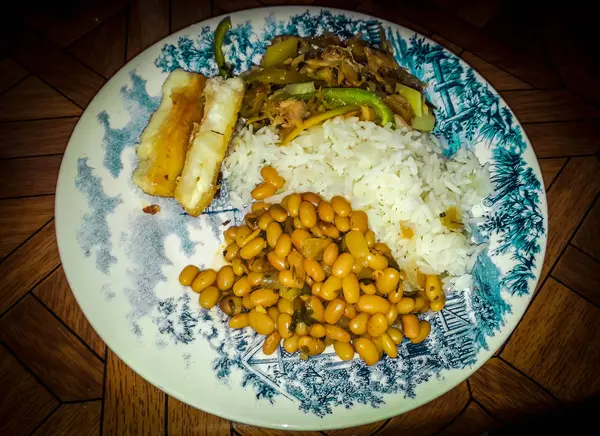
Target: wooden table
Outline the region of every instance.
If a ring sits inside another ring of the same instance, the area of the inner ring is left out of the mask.
[[[282,1],[235,0],[212,3],[208,0],[107,0],[91,2],[67,2],[69,9],[27,4],[13,21],[14,37],[0,60],[0,434],[102,435],[222,434],[273,435],[286,433],[240,425],[190,408],[145,382],[109,350],[84,318],[66,282],[56,246],[53,216],[55,184],[62,156],[73,126],[98,89],[128,60],[162,37],[209,16]],[[430,36],[469,62],[500,91],[524,125],[538,155],[548,193],[550,234],[539,290],[520,324],[499,353],[459,387],[421,408],[389,420],[349,430],[325,432],[329,435],[412,434],[475,434],[515,422],[533,414],[551,411],[600,393],[600,379],[596,371],[600,360],[600,232],[600,215],[599,106],[577,95],[584,89],[587,98],[598,97],[598,85],[586,84],[585,56],[571,69],[568,63],[581,46],[565,47],[564,39],[545,33],[546,48],[507,9],[504,1],[445,0],[394,3],[393,9],[373,1],[331,0],[324,4],[355,9],[391,20]]]

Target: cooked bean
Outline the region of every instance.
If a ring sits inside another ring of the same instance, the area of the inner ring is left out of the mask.
[[[296,229],[292,232],[291,239],[292,243],[297,250],[301,252],[303,252],[303,250],[304,240],[312,236],[311,235],[310,233],[304,229]]]
[[[266,231],[270,223],[272,223],[274,220],[270,213],[265,213],[259,218],[258,222],[258,226],[262,231]]]
[[[350,203],[342,196],[334,196],[331,201],[332,206],[336,214],[342,217],[347,217],[351,214],[352,210]]]
[[[337,244],[332,242],[326,248],[323,253],[323,262],[325,265],[332,266],[337,258],[339,253],[339,248]]]
[[[383,350],[389,357],[394,358],[398,356],[398,352],[396,344],[394,342],[390,336],[385,332],[381,334],[381,342]]]
[[[323,284],[322,282],[316,282],[318,283],[313,283],[311,287],[311,294],[315,296],[320,296],[321,289]]]
[[[371,230],[370,229],[366,231],[365,236],[365,241],[367,242],[367,246],[370,248],[372,248],[374,247],[376,242],[375,233]]]
[[[314,338],[321,338],[325,337],[326,331],[325,333],[325,328],[322,324],[316,323],[309,327],[309,335],[313,337]]]
[[[354,342],[354,346],[356,351],[363,360],[369,366],[376,364],[379,360],[379,353],[374,343],[369,339],[361,337]]]
[[[415,300],[409,297],[404,297],[400,299],[400,300],[397,304],[398,313],[402,315],[412,313],[415,307]]]
[[[334,223],[336,227],[341,233],[345,233],[349,231],[350,229],[350,221],[349,217],[343,217],[339,215],[336,214],[335,218],[334,219]]]
[[[323,323],[325,319],[325,309],[319,297],[311,295],[306,300],[305,304],[308,315],[313,319],[319,323]]]
[[[306,228],[302,223],[299,217],[300,216],[297,216],[293,218],[293,225],[294,229],[306,229]]]
[[[242,304],[244,308],[250,310],[254,308],[254,306],[251,301],[250,297],[250,293],[248,291],[242,298]]]
[[[229,321],[229,327],[235,329],[241,329],[246,327],[249,326],[249,317],[247,313],[239,313],[241,314],[234,315]]]
[[[256,306],[260,306],[267,307],[275,305],[279,299],[279,294],[274,291],[275,290],[269,289],[259,289],[252,292],[250,296],[252,303]]]
[[[292,250],[288,256],[288,261],[290,268],[295,270],[296,277],[299,281],[303,281],[306,277],[306,273],[304,267],[304,258],[296,249],[292,249]]]
[[[269,251],[267,255],[267,258],[269,262],[276,270],[280,271],[288,268],[288,264],[285,258],[282,259],[276,255],[274,251]]]
[[[319,205],[321,201],[323,201],[322,197],[320,195],[313,192],[306,192],[302,194],[302,200],[308,202],[310,202],[315,208]]]
[[[244,263],[241,259],[236,257],[232,261],[231,265],[235,275],[240,276],[246,273],[248,271],[247,270]]]
[[[426,275],[425,292],[431,303],[437,300],[443,295],[442,284],[439,276],[435,275]]]
[[[248,283],[252,286],[259,286],[262,282],[264,277],[264,273],[260,272],[250,272],[247,277],[248,277]]]
[[[284,298],[280,298],[278,301],[278,306],[277,306],[281,314],[282,313],[286,313],[290,315],[293,315],[294,311],[293,302],[290,300]]]
[[[325,328],[326,336],[330,339],[340,342],[344,342],[348,343],[351,339],[351,335],[344,329],[335,325],[327,324],[326,323]]]
[[[391,303],[389,311],[385,314],[388,325],[392,325],[396,320],[398,318],[399,314],[397,307],[397,305]]]
[[[206,269],[208,270],[201,271],[196,277],[193,281],[191,287],[195,292],[199,293],[214,283],[217,277],[217,272],[213,269]]]
[[[340,236],[340,232],[334,224],[325,222],[326,221],[320,221],[317,223],[317,227],[322,235],[329,238],[334,239],[334,240],[339,238]]]
[[[295,329],[295,333],[299,336],[306,336],[308,333],[308,329],[307,325],[303,322],[297,322],[296,325]]]
[[[300,194],[294,193],[289,196],[287,204],[287,210],[290,216],[295,217],[297,217],[299,213],[299,208],[302,201],[302,198]]]
[[[279,205],[274,205],[270,208],[269,213],[274,220],[280,223],[282,223],[287,219],[288,215],[287,211],[282,207]]]
[[[275,327],[274,321],[265,313],[260,312],[254,307],[249,313],[249,325],[258,333],[262,335],[267,335],[274,331]]]
[[[431,326],[429,322],[425,320],[423,320],[419,322],[419,332],[417,336],[413,338],[409,338],[413,344],[415,344],[419,343],[425,340],[430,333],[431,331]]]
[[[434,312],[438,312],[442,310],[444,308],[446,301],[445,297],[442,295],[441,297],[434,301],[430,302],[430,309]]]
[[[274,353],[279,345],[281,341],[281,336],[278,331],[274,331],[269,334],[263,343],[262,350],[265,355],[269,355]]]
[[[200,306],[206,309],[210,309],[216,305],[221,297],[221,293],[218,288],[211,286],[207,288],[200,294],[199,298],[199,302]]]
[[[422,312],[425,310],[426,304],[426,299],[421,295],[417,295],[414,299],[414,304],[413,311],[416,312]]]
[[[362,295],[357,303],[357,309],[362,312],[365,312],[371,314],[380,313],[385,314],[389,311],[390,303],[384,298],[380,296],[376,295]]]
[[[328,223],[332,223],[334,221],[335,217],[335,212],[332,205],[329,202],[325,201],[321,201],[318,206],[318,212],[319,218],[323,221]]]
[[[267,313],[272,320],[276,323],[277,323],[279,312],[278,308],[276,306],[272,306],[267,308]]]
[[[350,229],[359,231],[363,234],[367,233],[368,227],[368,215],[363,211],[359,210],[357,211],[353,211],[350,217]]]
[[[352,319],[357,316],[357,311],[354,305],[347,302],[346,306],[345,307],[343,316],[348,319]]]
[[[266,198],[270,197],[274,195],[277,189],[272,185],[268,183],[260,183],[251,191],[251,195],[253,199],[258,200],[262,200]]]
[[[280,236],[282,235],[283,231],[280,224],[276,222],[273,222],[268,225],[266,232],[266,236],[269,247],[274,248]]]
[[[360,288],[365,294],[370,295],[375,295],[377,292],[377,290],[374,284],[370,283],[371,284],[361,283],[360,284]]]
[[[218,273],[216,280],[217,286],[219,290],[224,291],[230,289],[233,285],[235,281],[235,275],[233,269],[230,265],[226,265],[221,268]]]
[[[369,314],[362,312],[352,319],[349,324],[349,328],[354,334],[359,335],[364,334],[367,330],[367,325],[369,318]]]
[[[342,278],[346,277],[352,270],[352,266],[354,265],[355,259],[353,255],[349,253],[341,253],[338,257],[332,267],[332,274],[337,277]]]
[[[325,309],[324,318],[325,322],[330,324],[334,324],[338,322],[342,316],[343,316],[346,304],[345,300],[340,298],[336,298],[330,301]]]
[[[310,277],[314,279],[315,282],[322,282],[325,280],[326,276],[325,272],[323,268],[319,262],[314,259],[304,259],[304,268],[306,272]]]
[[[401,315],[401,322],[403,334],[408,338],[411,339],[417,338],[419,334],[419,321],[416,315],[412,314],[407,314],[405,315]]]
[[[345,242],[349,252],[357,258],[365,257],[369,254],[369,250],[367,244],[363,235],[360,231],[354,230],[350,230],[345,236]]]
[[[236,237],[236,233],[238,228],[236,226],[232,226],[228,228],[228,229],[224,231],[224,235],[225,243],[228,245],[235,241]]]
[[[391,257],[392,254],[391,251],[388,246],[384,243],[378,242],[373,247],[374,249],[378,251],[384,255],[388,257]]]
[[[263,238],[257,237],[259,238],[255,238],[242,247],[239,254],[241,258],[247,260],[255,257],[266,247],[267,243]]]
[[[248,213],[244,218],[244,220],[247,226],[254,231],[258,228],[258,222],[259,218],[257,214],[253,213]]]
[[[383,348],[381,338],[381,336],[377,337],[369,337],[369,338],[373,343],[375,346],[379,355],[379,358],[380,360],[383,356]]]
[[[261,175],[266,183],[271,184],[275,189],[279,189],[284,186],[285,180],[279,174],[276,169],[270,166],[266,166],[261,169]]]
[[[317,218],[315,206],[311,203],[307,201],[303,201],[300,205],[299,212],[299,216],[302,223],[304,227],[310,228],[314,227],[317,223]]]
[[[374,270],[383,270],[388,267],[388,258],[373,249],[367,256],[366,258],[368,266]]]
[[[242,298],[237,296],[229,295],[223,298],[219,303],[219,306],[223,312],[230,316],[233,316],[241,313],[242,309]]]
[[[179,281],[182,285],[186,286],[190,286],[200,271],[199,268],[194,265],[187,265],[181,272],[179,276]]]
[[[257,228],[257,229],[253,231],[248,235],[244,238],[241,238],[238,244],[238,240],[236,237],[236,244],[240,246],[242,248],[246,246],[249,242],[251,242],[260,235],[261,230]]]
[[[400,279],[398,270],[391,268],[386,268],[380,272],[382,274],[378,274],[376,280],[376,286],[378,291],[383,294],[386,294],[396,289]]]
[[[331,301],[339,295],[342,285],[342,279],[338,277],[334,276],[330,276],[324,283],[322,287],[320,292],[321,296],[324,300]]]
[[[370,336],[375,337],[379,336],[387,330],[388,326],[385,315],[381,313],[374,313],[369,319],[367,325],[367,332]]]
[[[389,327],[386,333],[389,335],[393,342],[397,345],[401,343],[403,339],[403,336],[401,331],[394,327]]]
[[[403,297],[403,288],[401,284],[399,284],[399,286],[394,290],[393,290],[387,294],[387,297],[390,302],[394,304],[398,303]]]
[[[253,230],[251,229],[246,225],[243,225],[238,227],[236,232],[235,235],[235,243],[239,245],[237,246],[242,246],[247,237],[253,233]]]
[[[280,283],[289,288],[301,288],[302,284],[300,280],[295,276],[293,270],[283,270],[278,272],[278,279]]]
[[[291,329],[292,319],[291,315],[288,313],[281,313],[280,311],[277,321],[277,329],[281,337],[285,339],[292,337],[292,333]]]
[[[333,347],[334,345],[334,350],[339,358],[344,361],[352,360],[354,356],[355,352],[353,347],[350,343],[344,342],[334,342]]]
[[[235,242],[228,245],[225,250],[224,257],[226,260],[230,262],[237,257],[240,249],[240,248]]]
[[[299,337],[295,334],[290,337],[283,340],[283,347],[285,351],[291,354],[294,354],[298,349],[298,341]]]
[[[359,281],[356,275],[351,271],[347,276],[342,279],[342,285],[343,295],[346,301],[350,304],[354,304],[358,302],[360,296],[360,292]]]
[[[269,210],[270,206],[268,203],[262,201],[258,201],[253,203],[252,202],[251,208],[252,212],[258,215],[260,214],[261,216],[263,215],[265,211]]]
[[[281,259],[286,259],[289,254],[291,250],[292,244],[291,237],[286,234],[282,234],[278,239],[273,251],[275,255]]]

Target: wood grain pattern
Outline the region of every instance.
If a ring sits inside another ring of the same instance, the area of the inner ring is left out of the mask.
[[[492,358],[471,376],[470,380],[473,397],[495,416],[504,421],[510,421],[528,415],[538,414],[558,406],[557,402],[550,395],[534,382],[527,378],[498,358]]]
[[[23,79],[30,73],[26,70],[9,58],[5,58],[0,61],[0,93],[4,91]]]
[[[452,390],[440,397],[416,409],[392,418],[389,422],[378,434],[389,436],[400,434],[404,436],[416,435],[433,434],[439,431],[456,418],[467,404],[469,400],[469,390],[465,381]]]
[[[561,156],[574,156],[599,153],[600,149],[600,126],[598,122],[594,120],[576,122],[554,123],[528,124],[524,125],[525,130],[533,146],[538,158]]]
[[[79,106],[84,109],[105,82],[105,79],[91,70],[54,44],[31,33],[26,32],[18,36],[17,43],[11,46],[13,58],[22,65],[62,93]]]
[[[165,407],[166,395],[158,389],[144,380],[120,360],[113,352],[109,350],[106,365],[106,373],[103,424],[103,435],[110,436],[116,435],[123,436],[133,435],[156,436],[164,434],[165,422]]]
[[[558,75],[547,65],[530,57],[517,53],[488,35],[475,26],[448,13],[433,5],[428,1],[424,0],[417,2],[395,2],[387,7],[389,17],[394,12],[427,27],[437,34],[457,44],[465,49],[474,53],[489,62],[507,71],[533,85],[540,88],[553,88],[561,85]]]
[[[452,42],[436,34],[434,34],[430,36],[430,38],[438,43],[455,54],[459,56],[464,52],[463,48]]]
[[[343,429],[329,430],[322,432],[329,436],[368,436],[373,435],[386,425],[387,420],[382,420],[384,421],[380,421],[360,426]]]
[[[169,31],[169,0],[132,0],[130,10],[126,60],[130,60],[146,48],[168,35]]]
[[[233,422],[233,428],[242,436],[293,436],[299,434],[299,432],[291,431],[268,429],[269,428],[256,427],[244,424],[237,423]],[[322,436],[322,433],[314,431],[304,431],[300,433],[304,436]]]
[[[89,323],[78,304],[68,284],[62,265],[39,285],[33,291],[35,295],[100,356],[104,356],[106,345]]]
[[[598,118],[600,115],[600,110],[567,90],[560,89],[558,90],[538,90],[512,91],[502,92],[501,94],[522,123],[561,121],[580,120],[588,118]]]
[[[231,434],[229,421],[194,408],[172,397],[168,397],[168,411],[167,416],[168,434],[175,436],[190,436],[194,435],[217,436],[227,436]]]
[[[600,179],[598,175],[600,171],[600,162],[596,158],[588,159],[579,157],[571,158],[554,183],[548,194],[548,216],[550,216],[545,260],[539,281],[541,284],[579,224],[582,220],[590,205],[600,190]],[[574,187],[577,187],[577,194],[573,192]]]
[[[11,199],[0,200],[0,259],[2,259],[50,220],[54,214],[54,196],[42,196],[44,197]]]
[[[14,436],[26,435],[35,428],[38,422],[47,416],[58,405],[58,401],[40,384],[32,376],[1,344],[0,347],[0,402],[0,434]]]
[[[6,160],[0,160],[0,198],[54,194],[60,166],[62,155],[54,155],[50,156],[44,156]]]
[[[170,24],[171,28],[171,32],[175,32],[183,28],[209,18],[211,15],[211,0],[171,0],[171,19]]]
[[[240,10],[263,7],[263,4],[258,0],[231,0],[224,2],[214,2],[213,7],[213,15],[219,15],[225,12],[234,12]],[[215,9],[216,6],[219,9]],[[216,12],[220,10],[222,12]]]
[[[27,296],[0,319],[0,337],[5,344],[18,355],[25,365],[51,389],[62,401],[71,401],[97,398],[102,396],[103,364],[81,341],[53,316],[33,296]]]
[[[504,4],[504,0],[488,0],[484,1],[478,0],[467,0],[461,4],[456,13],[456,16],[480,28],[485,26],[493,16],[494,17]]]
[[[53,220],[47,224],[36,234],[0,264],[0,275],[3,279],[0,283],[0,313],[2,313],[12,305],[60,264],[60,260],[55,238],[55,226]]]
[[[125,9],[103,23],[69,47],[69,52],[82,62],[104,77],[109,78],[125,64],[125,49],[128,15]]]
[[[510,90],[517,90],[532,89],[533,87],[527,83],[507,72],[487,62],[478,56],[466,50],[461,56],[467,63],[475,69],[495,88],[499,91]]]
[[[588,254],[596,258],[596,260],[600,260],[600,228],[597,223],[600,222],[600,201],[596,200],[588,215],[586,217],[581,227],[573,239],[573,244]]]
[[[40,427],[31,436],[95,436],[99,434],[100,426],[101,406],[101,401],[88,402],[73,404],[64,404]]]
[[[568,246],[566,250],[559,260],[552,274],[557,279],[572,289],[578,292],[597,305],[600,305],[600,262],[591,257],[573,246]]]
[[[0,158],[8,158],[23,157],[52,154],[63,154],[73,129],[79,118],[76,117],[44,120],[4,123],[0,125]]]
[[[372,0],[368,0],[358,5],[356,9],[357,11],[377,17],[385,19],[415,31],[423,35],[428,36],[432,35],[433,31],[427,27],[427,23],[418,22],[417,20],[413,20],[400,12],[397,12],[392,8],[383,5]]]
[[[83,113],[81,109],[37,78],[32,76],[27,78],[17,85],[0,96],[0,121],[15,121],[45,118],[53,118],[73,116],[77,116]]]
[[[541,159],[539,162],[544,182],[545,188],[548,189],[554,180],[567,161],[567,158],[554,158],[552,159]]]
[[[503,352],[502,356],[548,389],[562,401],[580,401],[600,393],[600,380],[597,376],[598,361],[600,363],[600,343],[597,339],[600,335],[600,309],[583,299],[555,280],[550,278],[518,326]]]
[[[128,4],[127,0],[104,0],[95,2],[85,1],[81,2],[69,10],[69,14],[63,20],[55,21],[54,25],[46,31],[46,37],[62,47],[68,46],[98,26]],[[96,54],[101,55],[101,53]]]
[[[439,436],[475,436],[482,435],[486,432],[497,428],[501,425],[500,422],[483,410],[479,405],[474,402],[471,402],[462,414],[439,434]]]

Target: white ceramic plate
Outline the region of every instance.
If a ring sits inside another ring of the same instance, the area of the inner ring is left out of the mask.
[[[474,231],[475,243],[486,245],[473,270],[473,286],[451,291],[446,308],[438,315],[426,315],[434,327],[430,338],[418,346],[406,341],[399,346],[399,359],[385,359],[371,368],[359,361],[340,362],[331,351],[306,363],[280,349],[275,356],[262,356],[259,339],[249,331],[230,331],[220,310],[205,311],[199,307],[196,294],[178,284],[180,269],[191,262],[202,267],[217,266],[224,222],[240,220],[241,213],[229,206],[226,188],[199,219],[186,216],[174,200],[148,197],[131,183],[131,174],[136,164],[134,145],[160,99],[160,88],[170,70],[179,67],[213,76],[216,70],[211,47],[213,34],[220,17],[191,26],[150,47],[120,70],[94,98],[79,122],[71,138],[61,166],[56,199],[56,222],[59,248],[67,278],[84,313],[111,349],[140,375],[170,395],[200,409],[236,421],[266,427],[304,429],[326,429],[355,426],[401,414],[434,399],[459,384],[487,360],[513,330],[527,306],[539,276],[546,244],[547,216],[545,193],[537,160],[521,126],[496,91],[465,63],[432,41],[392,23],[348,11],[289,7],[250,10],[231,14],[233,28],[226,40],[226,55],[238,72],[258,62],[267,42],[277,34],[294,33],[302,36],[330,31],[347,38],[358,32],[375,44],[381,23],[401,65],[430,84],[427,97],[438,107],[436,135],[444,139],[449,156],[461,145],[472,149],[483,164],[489,164],[495,191],[485,201],[486,218]],[[163,210],[155,215],[144,214],[142,207],[158,203]]]

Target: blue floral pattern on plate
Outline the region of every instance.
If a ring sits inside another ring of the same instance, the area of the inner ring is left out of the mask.
[[[296,402],[301,411],[321,417],[334,413],[336,407],[351,408],[359,404],[378,408],[385,405],[388,393],[415,399],[418,386],[432,379],[443,379],[448,372],[475,366],[481,351],[489,349],[488,340],[504,328],[512,308],[509,298],[530,294],[537,277],[546,230],[544,215],[545,193],[538,174],[524,154],[531,147],[510,110],[495,91],[469,67],[448,51],[419,35],[402,33],[397,26],[338,12],[312,8],[280,20],[275,14],[268,14],[261,25],[255,21],[238,21],[225,38],[225,52],[235,71],[240,72],[258,62],[270,39],[281,34],[315,35],[330,31],[346,38],[359,33],[371,44],[379,44],[381,24],[400,64],[430,85],[427,90],[429,100],[438,108],[435,135],[442,139],[447,156],[451,156],[462,146],[485,149],[488,154],[494,191],[486,200],[487,213],[483,222],[472,230],[477,244],[490,244],[490,249],[482,251],[473,267],[473,288],[449,293],[445,309],[437,315],[424,315],[433,325],[431,337],[418,346],[405,341],[399,347],[399,359],[386,358],[369,368],[359,360],[341,362],[332,351],[304,362],[280,348],[274,356],[263,356],[260,337],[248,329],[234,331],[226,327],[226,316],[217,310],[206,311],[192,301],[190,294],[164,296],[155,290],[168,279],[161,270],[174,264],[166,253],[166,237],[177,236],[179,250],[191,257],[203,251],[203,242],[192,238],[192,233],[207,227],[215,238],[220,240],[223,222],[240,222],[242,213],[229,206],[226,181],[219,196],[199,219],[186,216],[172,199],[147,198],[148,202],[160,204],[162,212],[154,216],[131,211],[127,227],[119,236],[123,249],[117,253],[111,241],[108,218],[123,201],[120,195],[106,193],[97,167],[91,166],[87,156],[78,156],[75,186],[87,200],[89,209],[80,220],[77,239],[84,257],[95,255],[96,268],[108,279],[114,264],[125,260],[130,263],[128,285],[121,290],[106,284],[107,299],[122,291],[130,306],[127,316],[133,333],[142,339],[144,335],[143,324],[150,319],[159,332],[155,343],[160,348],[172,343],[192,348],[199,341],[206,341],[215,354],[212,366],[215,376],[225,384],[231,383],[233,373],[241,373],[241,386],[253,389],[257,399],[270,403],[280,396]],[[124,168],[122,158],[124,150],[133,148],[152,113],[161,101],[158,93],[151,93],[142,74],[132,70],[129,85],[121,88],[120,94],[123,107],[130,117],[125,126],[114,126],[110,109],[95,115],[103,129],[103,177],[117,179]],[[165,74],[178,67],[212,76],[217,72],[212,50],[213,26],[196,26],[199,32],[179,36],[174,43],[164,44],[154,62],[155,67]],[[500,268],[496,260],[501,257],[509,267]],[[130,183],[125,189],[137,189]]]

